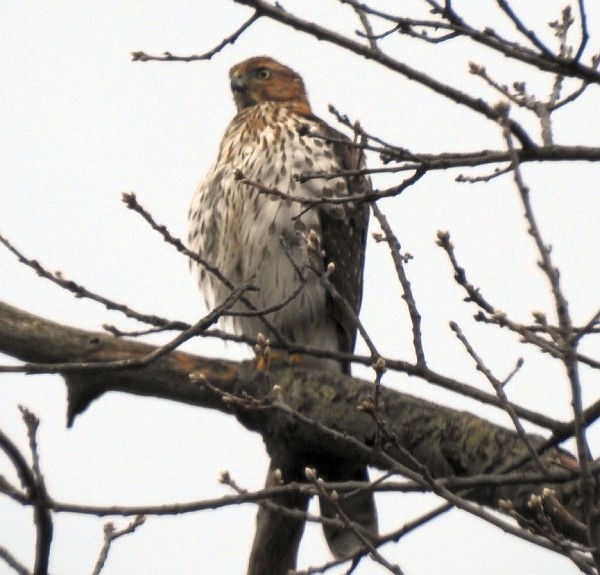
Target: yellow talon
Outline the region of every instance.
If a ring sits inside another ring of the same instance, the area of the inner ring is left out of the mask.
[[[266,357],[261,355],[261,356],[257,357],[256,362],[256,369],[260,371],[266,371],[269,363],[269,361]]]
[[[297,354],[288,354],[283,351],[271,351],[267,354],[259,354],[256,358],[256,370],[266,371],[268,367],[274,364],[283,364],[290,363],[294,365],[301,365],[304,361],[303,355]]]

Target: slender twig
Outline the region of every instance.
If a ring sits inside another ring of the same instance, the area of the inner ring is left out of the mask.
[[[53,531],[52,515],[47,505],[48,498],[43,485],[38,482],[42,472],[37,473],[29,467],[25,458],[14,443],[0,429],[0,447],[15,467],[21,482],[30,498],[34,501],[34,521],[36,528],[36,543],[35,562],[32,575],[47,575]],[[31,443],[31,431],[29,431]]]
[[[385,14],[355,0],[343,0],[343,2],[349,4],[356,10],[362,10],[364,13],[376,16],[388,21],[396,22],[395,26],[385,32],[379,34],[357,31],[357,35],[364,38],[378,40],[385,38],[396,32],[428,43],[437,44],[461,36],[460,32],[456,31],[454,25],[438,20],[425,20],[401,17]],[[443,35],[435,36],[431,36],[429,32],[439,33],[441,29]],[[419,33],[415,28],[422,29]]]
[[[480,29],[469,25],[453,8],[450,1],[446,0],[443,6],[432,0],[425,0],[433,9],[433,13],[441,16],[440,20],[431,22],[430,27],[445,27],[480,44],[484,45],[509,58],[514,59],[551,73],[564,73],[565,75],[589,79],[596,83],[600,82],[600,76],[595,71],[571,59],[562,59],[557,56],[530,49],[500,36],[493,28],[484,26]],[[296,29],[343,47],[347,50],[370,58],[393,69],[392,64],[387,61],[392,58],[386,56],[378,59],[377,54],[369,52],[369,47],[352,41],[351,39],[286,12],[279,14],[275,8],[262,0],[233,0],[236,2],[254,7],[258,12]],[[423,22],[388,14],[356,0],[343,0],[350,5],[358,4],[368,13],[389,21],[407,26],[412,22],[418,25],[426,25]]]
[[[242,183],[257,189],[261,193],[308,206],[306,211],[320,205],[329,205],[370,202],[384,198],[398,196],[405,190],[416,183],[423,176],[425,172],[422,168],[417,167],[414,175],[390,189],[381,191],[370,191],[365,193],[349,195],[341,197],[323,197],[319,198],[299,196],[280,191],[279,189],[268,187],[258,181],[252,180],[244,176],[244,174],[238,171],[237,176]],[[310,176],[302,176],[303,180],[318,178],[328,179],[346,176],[366,175],[373,172],[366,170],[352,170],[345,172],[339,172],[334,175],[311,174]],[[301,216],[304,212],[295,217]]]
[[[0,546],[0,558],[18,575],[32,575],[31,571],[12,555],[12,553],[2,546]]]
[[[489,182],[494,179],[511,172],[512,171],[510,166],[503,168],[497,168],[491,173],[486,175],[480,176],[466,176],[463,174],[459,174],[455,179],[456,182],[474,183]]]
[[[191,513],[248,503],[254,503],[292,493],[304,493],[312,496],[317,493],[306,483],[291,482],[284,485],[254,491],[236,490],[237,496],[226,495],[218,498],[190,502],[155,505],[138,505],[134,506],[118,505],[107,506],[88,504],[77,504],[59,501],[49,497],[44,501],[38,501],[25,493],[4,483],[0,484],[0,492],[23,505],[39,505],[58,513],[67,513],[102,517],[109,516],[164,516]],[[578,471],[565,469],[558,472],[546,473],[530,472],[486,473],[465,477],[453,477],[441,478],[436,481],[452,491],[513,485],[544,485],[550,483],[559,484],[568,482],[578,478]],[[375,481],[370,482],[349,481],[339,482],[325,482],[324,487],[329,490],[335,490],[339,493],[349,494],[361,491],[369,491],[381,493],[431,493],[431,487],[416,481]],[[594,473],[600,473],[597,464],[594,468]],[[239,402],[248,409],[248,403]],[[225,480],[220,482],[229,485]],[[267,407],[266,403],[261,408]]]
[[[552,106],[551,111],[556,110],[574,101],[581,96],[584,92],[589,86],[590,84],[584,81],[579,88],[575,90],[570,94],[559,101],[558,101]]]
[[[251,288],[251,283],[253,278],[249,278],[231,292],[222,304],[214,308],[206,315],[188,329],[183,331],[169,342],[159,347],[142,358],[121,360],[126,364],[122,367],[144,367],[155,361],[159,358],[176,349],[185,342],[199,334],[212,325],[231,307],[241,298],[242,294]]]
[[[373,50],[369,46],[342,35],[332,30],[301,18],[288,11],[280,9],[276,6],[261,0],[233,0],[237,3],[251,6],[260,14],[323,40],[340,46],[351,52],[368,58],[395,72],[400,74],[425,86],[435,92],[492,120],[498,120],[498,114],[495,109],[480,98],[475,98],[460,90],[437,80],[430,76],[408,65],[381,52]],[[511,121],[511,129],[524,148],[535,147],[534,143],[523,127],[515,121]],[[585,73],[578,68],[585,68],[579,66],[573,71],[571,65],[568,69],[572,73],[584,74],[587,79],[590,74],[586,69]],[[536,55],[536,63],[540,61],[540,66],[549,64],[545,60]],[[591,74],[593,81],[600,82],[600,78],[595,71]],[[552,61],[552,69],[560,68],[559,63]]]
[[[40,364],[31,363],[20,366],[0,366],[0,372],[50,373],[67,373],[67,372],[116,370],[146,367],[159,358],[173,351],[185,342],[201,333],[216,322],[227,309],[232,306],[240,299],[241,294],[251,288],[251,278],[232,291],[223,303],[215,308],[193,325],[184,330],[170,341],[156,348],[151,352],[143,356],[109,361],[89,362],[70,362],[50,364],[38,363]]]
[[[467,339],[457,323],[450,321],[450,327],[475,362],[478,370],[482,372],[491,384],[495,391],[506,412],[509,416],[515,428],[541,473],[545,474],[547,470],[538,454],[536,449],[531,442],[504,390],[502,382],[496,378],[480,357]]]
[[[19,406],[22,417],[26,425],[30,451],[32,458],[32,464],[31,466],[42,500],[48,497],[44,479],[41,470],[38,446],[37,441],[37,432],[40,422],[39,418],[24,406]]]
[[[546,512],[544,501],[555,503],[560,505],[556,498],[548,497],[545,492],[552,490],[545,488],[542,495],[533,495],[529,501],[529,508],[535,512],[535,519],[529,517],[525,517],[516,511],[510,501],[501,501],[500,506],[505,513],[518,521],[520,525],[533,533],[538,534],[549,540],[559,551],[571,560],[581,571],[587,575],[597,575],[597,570],[593,567],[593,563],[587,555],[592,551],[589,547],[584,547],[574,544],[556,531],[551,518]]]
[[[423,24],[418,21],[409,21],[408,18],[406,22],[400,23],[384,33],[369,35],[358,31],[356,35],[369,39],[380,40],[396,32],[430,44],[440,44],[461,36],[459,32],[450,32],[436,36],[429,35],[426,29],[417,32],[414,28],[432,28],[436,33],[444,27],[438,23],[429,23]]]
[[[138,214],[149,224],[152,229],[156,231],[162,236],[164,241],[176,248],[178,252],[186,256],[196,263],[202,266],[208,272],[230,289],[234,289],[234,285],[222,273],[218,268],[214,266],[194,252],[185,247],[182,241],[171,235],[166,226],[157,223],[152,215],[138,202],[136,194],[132,192],[124,192],[122,195],[122,200],[126,207]]]
[[[395,575],[403,575],[403,572],[399,566],[391,564],[377,549],[371,540],[362,531],[358,525],[351,520],[343,510],[338,502],[336,492],[332,493],[325,489],[322,481],[318,478],[316,470],[307,468],[305,472],[306,478],[314,485],[320,496],[326,499],[332,506],[335,510],[336,514],[342,521],[345,527],[351,531],[365,548],[369,551],[371,558],[383,566],[387,570]]]
[[[116,302],[91,291],[71,280],[67,280],[59,273],[53,273],[47,270],[36,260],[30,259],[25,256],[4,237],[0,234],[0,241],[9,251],[15,255],[20,262],[34,270],[39,276],[49,280],[60,287],[72,293],[78,298],[86,298],[101,304],[108,310],[114,310],[118,311],[127,317],[148,324],[163,327],[167,329],[185,329],[190,326],[182,322],[172,322],[154,315],[150,315],[142,314],[133,310],[127,306]]]
[[[327,562],[323,564],[309,567],[305,569],[299,570],[294,570],[293,575],[309,575],[322,574],[329,570],[345,563],[349,561],[355,561],[355,556],[347,558],[335,559]],[[361,556],[361,552],[356,553]]]
[[[550,58],[554,58],[555,54],[540,40],[533,30],[527,29],[520,18],[517,16],[512,7],[506,0],[497,0],[498,5],[513,23],[519,32],[524,36],[543,54]]]
[[[575,62],[579,62],[581,58],[589,40],[589,34],[587,24],[587,16],[585,6],[585,0],[578,0],[578,4],[580,20],[581,34],[581,40],[578,48],[576,53],[573,58]]]
[[[337,289],[329,279],[329,275],[335,271],[336,262],[330,262],[325,270],[321,269],[322,265],[322,253],[319,235],[315,233],[309,233],[306,242],[306,246],[309,263],[308,266],[312,272],[316,274],[327,292],[334,302],[344,310],[344,315],[350,319],[367,346],[371,355],[371,364],[376,372],[375,392],[376,398],[375,405],[377,405],[377,398],[382,375],[385,371],[385,364],[375,345],[363,324],[359,318],[357,311],[350,303]],[[315,262],[311,266],[311,260]]]
[[[406,261],[400,252],[401,247],[399,242],[392,230],[385,216],[381,211],[376,203],[372,203],[371,208],[378,221],[383,233],[383,239],[388,244],[397,275],[403,290],[403,298],[407,307],[411,321],[413,336],[413,345],[415,352],[417,365],[424,366],[426,365],[425,353],[422,341],[421,324],[421,316],[418,310],[410,282],[407,276],[404,268]]]
[[[489,85],[503,95],[509,100],[519,106],[533,112],[540,119],[542,140],[544,147],[553,146],[553,141],[551,115],[552,107],[559,98],[564,76],[556,75],[552,90],[549,99],[545,102],[540,100],[532,94],[527,93],[524,82],[513,82],[514,93],[506,85],[500,84],[489,76],[485,67],[471,62],[469,66],[470,73],[479,76]]]
[[[171,235],[166,226],[158,224],[149,212],[142,207],[133,193],[124,193],[122,198],[127,207],[137,213],[156,231],[162,236],[164,241],[176,248],[176,250],[186,256],[192,261],[200,265],[221,282],[229,289],[233,290],[234,286],[221,272],[218,268],[212,265],[196,253],[185,247],[181,240]],[[256,306],[241,293],[239,300],[250,310],[256,312],[259,319],[269,332],[283,344],[288,345],[288,341],[283,335],[265,316],[265,312],[257,310]]]
[[[600,322],[600,308],[592,317],[588,322],[588,323],[578,330],[576,334],[573,338],[573,344],[577,344],[585,335],[592,333],[595,328]]]
[[[162,333],[166,331],[171,331],[171,328],[163,327],[154,327],[142,330],[122,330],[111,324],[102,324],[102,328],[109,333],[118,337],[139,337],[152,334],[158,333]]]
[[[458,264],[454,249],[454,245],[451,241],[449,231],[437,231],[437,239],[436,244],[442,248],[446,253],[452,266],[454,273],[454,278],[457,283],[465,289],[468,297],[465,301],[473,302],[485,312],[492,314],[496,311],[493,305],[486,300],[479,289],[469,282],[467,278],[465,269]]]
[[[466,300],[475,303],[486,313],[479,312],[474,316],[475,320],[505,327],[518,334],[528,343],[536,346],[542,351],[562,360],[564,350],[555,343],[537,335],[537,331],[550,334],[554,333],[550,328],[533,330],[526,326],[510,320],[505,312],[497,309],[485,299],[481,291],[468,281],[465,270],[459,265],[454,252],[454,246],[450,240],[450,234],[446,231],[439,231],[437,244],[445,250],[449,258],[455,273],[454,278],[456,282],[464,288],[468,296]],[[578,361],[595,368],[600,368],[600,362],[575,351]],[[580,332],[571,327],[573,335]]]
[[[366,137],[367,142],[372,141],[380,144],[382,153],[392,153],[401,155],[404,159],[414,159],[408,150],[404,148],[396,146],[376,135],[365,131],[359,121],[353,121],[345,114],[340,113],[333,104],[329,104],[328,110],[336,119],[340,123],[353,131],[357,135]],[[369,149],[371,148],[365,148],[365,143],[361,137],[360,142],[360,148]]]
[[[365,11],[363,8],[355,5],[353,8],[359,19],[364,30],[364,36],[369,42],[371,49],[375,51],[380,51],[377,43],[377,39],[374,34],[371,24]],[[362,35],[360,31],[357,31],[357,35]]]
[[[134,520],[121,530],[116,530],[112,522],[107,523],[104,527],[104,541],[97,560],[91,575],[99,575],[104,566],[112,544],[115,540],[125,535],[132,533],[145,522],[145,518],[142,516],[137,516]]]
[[[448,511],[454,508],[454,506],[448,503],[444,503],[419,517],[411,521],[406,523],[399,529],[381,538],[379,542],[384,543],[390,541],[398,541],[407,534],[438,517],[439,517]]]
[[[189,62],[201,60],[209,60],[229,44],[234,44],[237,40],[259,17],[256,12],[233,33],[229,36],[225,37],[217,46],[201,55],[183,56],[175,56],[166,51],[163,56],[151,56],[142,51],[131,52],[132,60],[135,61],[145,62],[148,61],[174,61]]]
[[[512,163],[515,184],[518,190],[524,209],[529,233],[533,238],[541,258],[539,265],[546,276],[550,285],[556,309],[562,342],[563,361],[571,387],[571,401],[574,417],[576,446],[581,473],[580,481],[584,513],[588,524],[590,542],[596,550],[594,554],[597,563],[600,567],[600,532],[597,519],[597,509],[595,503],[596,482],[591,471],[591,453],[586,434],[586,426],[583,411],[583,402],[578,370],[577,343],[573,336],[572,324],[567,301],[560,286],[559,271],[552,263],[550,247],[544,243],[532,208],[529,189],[524,182],[510,132],[507,125],[502,122],[503,133],[509,150],[513,155]]]
[[[327,277],[326,273],[320,273],[320,279],[328,293],[338,304],[344,308],[344,312],[350,317],[356,326],[359,333],[370,351],[371,357],[371,364],[373,365],[382,357],[361,321],[355,311],[350,304],[339,292]]]
[[[487,316],[483,313],[479,312],[473,317],[477,321],[497,325],[507,328],[521,336],[524,342],[537,346],[542,352],[547,353],[553,357],[562,360],[564,357],[564,351],[562,347],[537,335],[535,331],[530,330],[529,327],[513,321],[508,318],[505,312],[496,309],[491,316]],[[575,351],[575,358],[581,363],[596,369],[600,369],[600,361]],[[549,328],[546,330],[539,330],[545,333],[552,335],[554,328]],[[578,332],[574,329],[573,334]]]

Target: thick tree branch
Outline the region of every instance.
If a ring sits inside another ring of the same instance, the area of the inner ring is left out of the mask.
[[[270,453],[309,464],[321,470],[335,463],[369,464],[384,468],[391,458],[408,468],[418,471],[424,467],[432,478],[459,476],[465,477],[493,471],[527,455],[527,447],[519,435],[467,413],[453,410],[382,387],[378,413],[395,439],[382,453],[380,447],[371,448],[377,435],[375,423],[368,413],[358,410],[373,394],[373,384],[344,376],[333,377],[329,374],[287,366],[273,366],[269,374],[270,382],[278,386],[275,393],[262,373],[255,370],[253,361],[243,364],[203,358],[175,351],[142,368],[72,372],[63,374],[69,391],[69,423],[95,399],[110,390],[142,395],[149,395],[222,411],[234,415],[244,426],[261,433]],[[60,325],[0,303],[0,351],[28,362],[97,362],[148,355],[153,346],[100,333],[90,332]],[[500,500],[510,500],[520,515],[527,517],[531,515],[528,505],[530,495],[542,492],[539,483],[511,484],[471,488],[465,498],[497,509]],[[551,484],[561,504],[574,519],[582,519],[581,499],[577,480]],[[571,457],[554,448],[540,455],[549,473],[569,473],[578,466]],[[569,531],[568,521],[556,526],[571,538],[581,539],[580,534]],[[535,471],[536,465],[529,460],[518,469],[524,473]],[[530,435],[528,440],[537,448],[545,442],[542,437]],[[287,409],[277,409],[282,399]]]

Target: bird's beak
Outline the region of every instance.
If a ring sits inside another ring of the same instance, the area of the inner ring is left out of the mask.
[[[243,76],[232,75],[230,80],[231,90],[234,92],[241,92],[246,89],[247,85]]]

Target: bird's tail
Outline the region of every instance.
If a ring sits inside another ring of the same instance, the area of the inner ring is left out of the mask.
[[[361,490],[355,493],[340,495],[337,501],[337,505],[350,521],[354,523],[367,540],[373,541],[377,538],[378,530],[378,519],[373,492]],[[323,525],[324,534],[330,549],[336,558],[340,558],[355,554],[364,545],[352,528]],[[330,481],[369,481],[367,467],[356,470],[351,474],[340,477],[326,477]],[[326,496],[319,497],[321,516],[329,518],[335,518],[339,515],[334,505]]]

